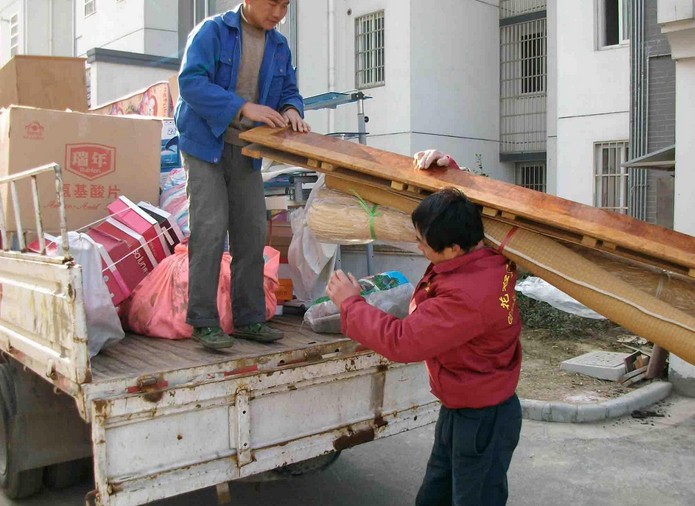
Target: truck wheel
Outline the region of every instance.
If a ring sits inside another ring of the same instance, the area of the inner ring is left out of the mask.
[[[13,468],[11,432],[16,409],[16,401],[14,391],[14,384],[11,373],[11,365],[3,362],[0,366],[0,485],[9,499],[20,499],[33,495],[41,489],[43,480],[43,468],[32,469],[21,471],[17,471]]]
[[[298,462],[281,467],[273,470],[276,473],[286,477],[295,476],[299,476],[324,470],[334,463],[338,458],[341,452],[340,451],[336,451],[327,454],[318,456],[307,460]]]
[[[81,483],[90,477],[92,466],[92,458],[84,458],[52,465],[46,467],[43,477],[43,482],[46,487],[53,490],[64,489]]]

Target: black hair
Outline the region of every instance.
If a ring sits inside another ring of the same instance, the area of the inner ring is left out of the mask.
[[[446,248],[457,244],[466,252],[481,241],[484,237],[483,224],[479,207],[470,201],[461,190],[454,188],[445,188],[425,198],[412,213],[411,217],[414,226],[422,238],[435,252],[440,253]]]

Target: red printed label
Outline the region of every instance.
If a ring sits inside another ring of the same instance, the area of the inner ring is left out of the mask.
[[[69,171],[89,180],[94,180],[116,171],[115,162],[116,148],[98,144],[67,144],[66,151],[65,168]]]
[[[24,138],[34,140],[43,140],[44,127],[37,121],[33,121],[24,126],[24,130],[25,128]]]

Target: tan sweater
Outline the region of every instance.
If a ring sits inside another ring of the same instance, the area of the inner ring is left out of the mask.
[[[244,99],[256,104],[258,100],[258,79],[265,48],[265,30],[250,25],[243,17],[243,12],[241,26],[242,30],[241,45],[242,43],[241,59],[235,93]],[[225,134],[225,142],[243,147],[246,143],[239,138],[240,133],[253,127],[253,121],[243,117],[239,113],[233,120]]]

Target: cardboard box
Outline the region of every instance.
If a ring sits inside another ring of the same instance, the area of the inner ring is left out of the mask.
[[[269,220],[268,222],[267,239],[267,244],[281,252],[281,259],[287,259],[288,253],[288,249],[292,239],[292,231],[290,223],[285,221]]]
[[[0,107],[6,107],[10,105],[21,105],[49,109],[63,110],[68,109],[73,111],[86,112],[88,107],[86,85],[85,58],[80,58],[22,55],[17,55],[0,69]]]
[[[94,108],[89,111],[96,114],[119,115],[137,114],[147,116],[170,118],[173,116],[173,108],[168,81],[160,81],[148,87],[121,98]]]
[[[293,299],[293,284],[291,279],[287,278],[279,278],[279,283],[278,287],[275,291],[276,296],[278,303],[289,301]]]
[[[64,193],[68,229],[77,230],[106,217],[108,213],[106,206],[121,194],[137,200],[159,201],[159,187],[161,121],[153,118],[114,117],[99,115],[12,106],[0,114],[0,178],[49,163],[59,163],[63,170]],[[47,232],[57,231],[60,225],[54,175],[47,173],[37,177],[41,207],[43,228]],[[17,184],[22,224],[25,230],[36,230],[30,181],[24,180]],[[11,201],[8,197],[8,185],[1,185],[0,190],[8,230],[16,230]]]

